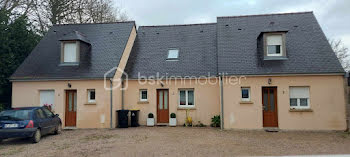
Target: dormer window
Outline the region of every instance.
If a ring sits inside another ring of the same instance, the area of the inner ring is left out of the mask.
[[[178,60],[179,54],[179,49],[169,49],[168,52],[167,60]]]
[[[62,41],[61,46],[61,63],[64,64],[78,64],[79,62],[79,45],[80,45],[79,41]]]
[[[267,41],[267,56],[282,56],[283,51],[282,48],[282,35],[268,35],[266,39]]]
[[[269,33],[264,33],[264,60],[282,60],[287,59],[286,55],[285,38],[285,32],[273,32]]]
[[[64,62],[67,63],[78,62],[77,59],[77,45],[75,42],[73,43],[66,42],[68,43],[64,43],[64,55],[63,53],[64,58]]]

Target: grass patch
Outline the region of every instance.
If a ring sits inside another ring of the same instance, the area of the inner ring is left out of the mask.
[[[94,134],[86,136],[80,140],[89,141],[101,140],[115,138],[119,137],[119,135],[103,135]]]

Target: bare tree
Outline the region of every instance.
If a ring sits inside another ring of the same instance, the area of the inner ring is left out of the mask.
[[[348,48],[344,46],[344,45],[341,40],[329,40],[331,46],[339,61],[343,67],[345,71],[349,71],[350,69],[350,53]]]
[[[125,21],[129,19],[126,13],[120,8],[114,6],[113,1],[109,0],[0,0],[0,10],[4,9],[5,10],[14,15],[27,15],[29,19],[32,24],[36,29],[38,33],[43,34],[49,29],[49,27],[55,24],[95,23],[113,22],[120,21]]]

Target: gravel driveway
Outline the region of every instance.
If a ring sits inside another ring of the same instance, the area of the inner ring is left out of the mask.
[[[87,129],[64,131],[59,135],[51,135],[43,137],[39,144],[31,144],[28,140],[19,139],[7,140],[0,144],[0,156],[26,156],[30,157],[39,156],[132,156],[221,156],[244,155],[296,155],[319,154],[350,154],[350,136],[348,133],[338,132],[277,132],[252,131],[235,131],[231,130],[223,131],[213,128],[196,128],[174,127],[137,127],[139,128],[116,129],[111,130],[107,129]]]

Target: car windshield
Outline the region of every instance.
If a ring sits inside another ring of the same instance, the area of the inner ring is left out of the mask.
[[[30,116],[31,110],[8,110],[0,112],[0,120],[29,120],[30,118]]]

